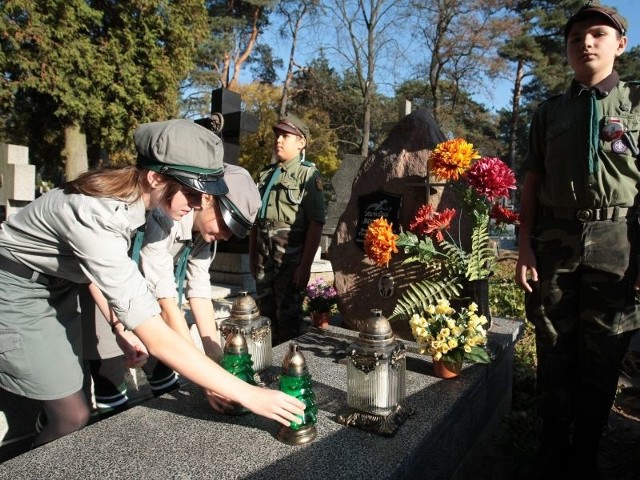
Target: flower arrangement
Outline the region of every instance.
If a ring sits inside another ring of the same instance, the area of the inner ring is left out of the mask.
[[[429,160],[429,170],[436,179],[447,182],[461,200],[462,210],[470,216],[471,224],[470,251],[466,250],[460,236],[460,223],[458,219],[458,234],[455,238],[449,231],[458,213],[453,207],[437,213],[430,204],[421,205],[405,232],[395,235],[385,219],[378,219],[370,224],[365,235],[365,254],[379,265],[388,265],[392,255],[402,248],[407,256],[403,263],[420,262],[436,268],[437,276],[409,285],[409,289],[399,301],[390,319],[397,316],[408,317],[439,298],[454,297],[460,294],[464,282],[486,279],[490,276],[495,258],[495,253],[489,242],[489,226],[491,217],[498,224],[517,223],[518,214],[501,205],[502,200],[509,197],[510,190],[515,189],[516,180],[513,171],[497,157],[480,157],[473,145],[460,138],[439,143],[431,153]]]
[[[304,313],[310,315],[314,313],[326,312],[332,314],[337,312],[337,305],[338,299],[336,289],[328,282],[324,278],[320,277],[306,287],[306,295],[303,304]]]
[[[459,373],[464,360],[471,362],[487,363],[491,360],[483,347],[487,341],[487,335],[483,325],[487,324],[487,319],[477,313],[478,308],[475,303],[471,303],[468,308],[462,308],[459,312],[450,306],[449,301],[441,298],[436,305],[427,305],[422,314],[413,314],[409,321],[413,335],[419,345],[421,353],[432,356],[435,361],[444,361],[452,371]]]

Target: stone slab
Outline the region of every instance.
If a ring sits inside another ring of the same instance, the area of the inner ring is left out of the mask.
[[[208,407],[198,386],[186,384],[182,388],[0,464],[0,478],[24,479],[38,477],[47,479],[90,478],[204,478],[228,479],[247,478],[273,479],[294,478],[366,479],[377,478],[420,478],[426,480],[448,480],[464,467],[464,460],[476,448],[492,418],[503,416],[506,398],[510,395],[514,343],[521,330],[521,322],[495,318],[490,334],[490,347],[496,359],[489,365],[466,365],[460,377],[453,380],[441,380],[431,376],[431,362],[415,352],[416,345],[408,341],[407,403],[416,411],[392,438],[388,438],[336,423],[336,416],[347,411],[345,351],[354,338],[354,332],[336,327],[323,330],[315,329],[297,339],[311,373],[319,411],[316,440],[304,446],[286,446],[276,439],[279,424],[253,414],[231,417],[217,414]],[[278,372],[288,346],[284,344],[274,348],[274,374]]]

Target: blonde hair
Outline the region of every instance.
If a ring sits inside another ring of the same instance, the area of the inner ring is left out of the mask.
[[[104,167],[84,172],[75,179],[65,184],[64,191],[68,194],[82,194],[94,197],[106,197],[133,203],[140,199],[143,193],[149,191],[151,187],[147,178],[148,169],[134,166],[124,167]],[[162,174],[165,182],[164,198],[168,203],[181,188],[180,183]]]

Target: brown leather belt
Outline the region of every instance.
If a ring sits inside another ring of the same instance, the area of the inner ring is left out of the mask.
[[[566,207],[552,207],[542,206],[541,210],[542,216],[549,216],[561,220],[569,220],[581,222],[612,220],[616,220],[619,218],[627,218],[637,215],[637,207],[608,207],[589,209],[582,209]]]
[[[14,275],[45,286],[49,286],[53,278],[41,273],[37,272],[23,264],[10,259],[1,255],[0,256],[0,269],[5,271]]]

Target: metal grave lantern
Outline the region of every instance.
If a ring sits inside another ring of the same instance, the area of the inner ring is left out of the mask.
[[[293,396],[305,404],[304,414],[300,417],[301,423],[291,423],[289,427],[281,426],[277,434],[277,440],[290,445],[301,445],[310,442],[316,438],[317,434],[316,426],[318,410],[311,382],[311,376],[308,371],[305,359],[297,343],[291,343],[283,361],[282,372],[280,378],[279,389],[283,392]]]
[[[247,343],[244,335],[238,327],[234,327],[231,333],[227,336],[224,348],[223,357],[221,361],[221,366],[228,372],[240,379],[250,384],[255,385],[254,376],[253,362],[247,347]],[[250,411],[240,405],[238,405],[232,409],[225,412],[234,415],[242,415]]]
[[[348,414],[338,416],[337,422],[347,425],[354,426],[386,436],[393,436],[401,424],[413,413],[412,409],[403,405],[406,394],[406,346],[396,339],[389,322],[378,309],[373,309],[369,318],[359,324],[359,338],[347,348],[347,402],[350,410]]]
[[[255,301],[246,291],[241,291],[238,296],[233,302],[230,311],[230,316],[220,323],[221,343],[225,340],[234,327],[237,327],[246,339],[248,350],[252,357],[254,370],[259,372],[271,366],[272,362],[272,334],[271,323],[268,317],[261,316]]]

